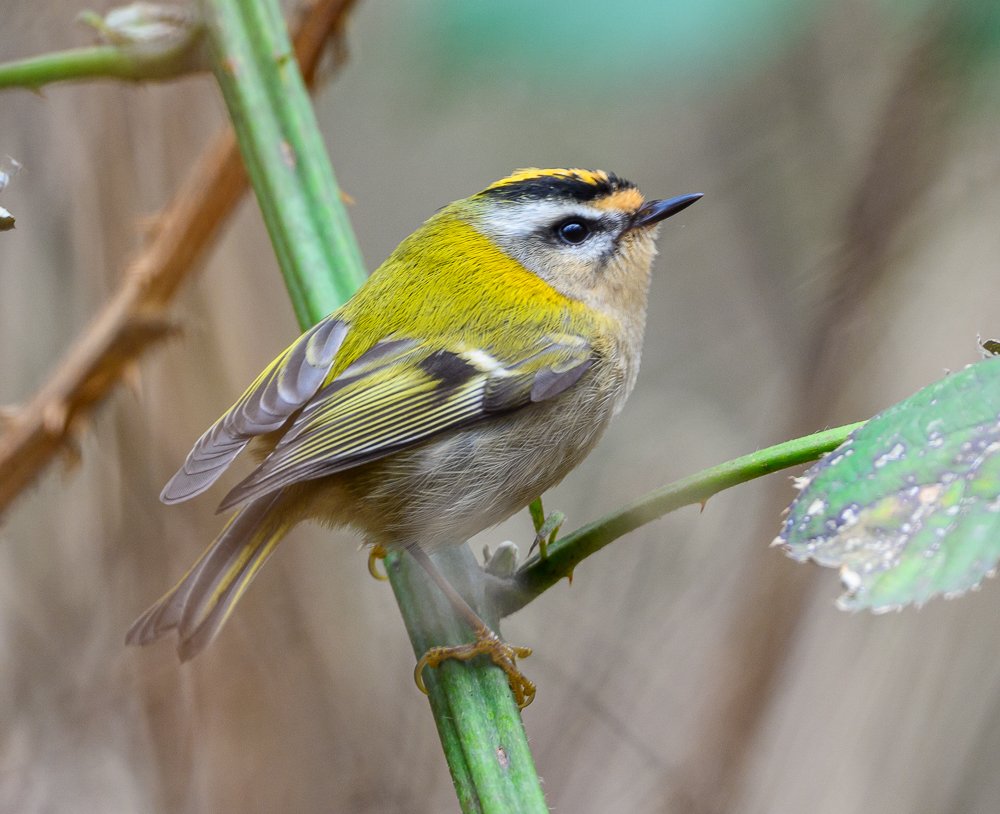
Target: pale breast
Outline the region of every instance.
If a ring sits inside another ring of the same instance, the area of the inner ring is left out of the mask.
[[[354,475],[343,473],[355,504],[351,525],[359,526],[368,538],[390,546],[416,543],[429,552],[464,542],[478,532],[503,521],[562,480],[596,445],[619,404],[629,376],[623,366],[597,363],[576,386],[548,402],[531,405],[506,416],[449,433],[361,468]]]

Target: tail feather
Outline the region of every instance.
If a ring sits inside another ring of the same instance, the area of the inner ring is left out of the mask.
[[[281,497],[281,492],[251,502],[234,515],[214,542],[179,583],[160,600],[139,617],[129,629],[125,640],[127,645],[146,645],[164,637],[174,630],[178,632],[178,653],[182,661],[192,658],[207,646],[225,623],[237,601],[290,526],[287,521],[270,513]]]

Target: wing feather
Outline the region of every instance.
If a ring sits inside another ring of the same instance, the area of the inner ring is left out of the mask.
[[[273,451],[255,471],[229,493],[220,506],[221,511],[294,483],[330,475],[366,463],[423,441],[439,433],[462,427],[550,398],[576,384],[596,360],[591,346],[580,337],[561,334],[547,337],[514,359],[498,359],[483,349],[460,347],[430,353],[416,342],[405,345],[396,344],[390,353],[378,343],[332,382],[322,389],[297,417]]]
[[[305,406],[321,388],[333,365],[337,354],[348,332],[348,324],[333,317],[328,317],[309,330],[266,368],[229,411],[204,433],[194,446],[181,468],[165,486],[159,498],[165,503],[171,504],[187,500],[207,490],[253,437],[279,429],[293,413]]]

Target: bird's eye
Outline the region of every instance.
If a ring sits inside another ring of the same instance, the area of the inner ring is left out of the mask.
[[[584,242],[591,233],[591,227],[587,222],[579,219],[571,219],[562,223],[556,228],[556,232],[560,240],[569,245],[578,245]]]

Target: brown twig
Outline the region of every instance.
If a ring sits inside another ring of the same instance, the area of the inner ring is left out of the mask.
[[[157,231],[149,245],[128,265],[122,285],[104,310],[96,316],[33,398],[2,418],[4,431],[0,438],[0,515],[60,451],[73,452],[76,429],[121,379],[128,379],[142,353],[177,331],[168,314],[169,305],[180,284],[187,278],[249,185],[231,126],[217,136],[203,152],[170,204],[156,217]],[[340,31],[355,0],[316,0],[303,16],[294,39],[295,51],[306,83],[312,88],[325,43]]]

